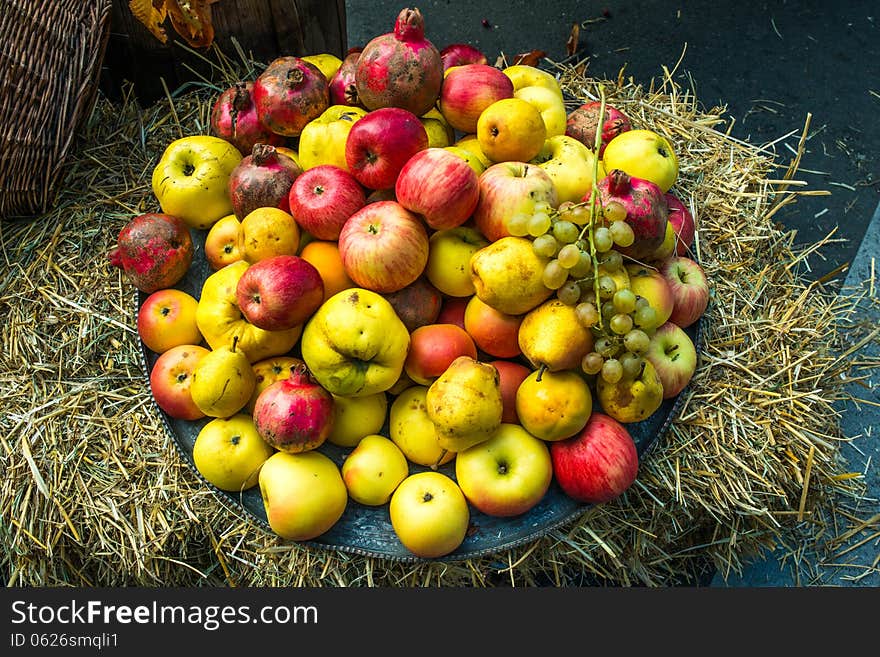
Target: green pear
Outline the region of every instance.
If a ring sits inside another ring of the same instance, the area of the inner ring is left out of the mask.
[[[475,289],[475,293],[483,302],[501,312],[512,315],[519,315],[527,312],[550,297],[554,292],[543,283],[543,272],[550,259],[534,253],[531,240],[523,237],[506,236],[491,243],[472,254],[469,264],[471,278]]]
[[[449,366],[428,388],[425,400],[427,415],[435,425],[439,446],[450,452],[458,452],[489,439],[501,424],[503,405],[498,371],[492,364],[480,362],[468,356],[459,356]]]
[[[221,346],[211,351],[200,360],[193,372],[190,390],[192,398],[197,407],[208,417],[230,417],[243,409],[249,400],[256,386],[256,374],[246,354],[237,344],[236,338],[230,346]]]
[[[536,367],[543,367],[552,372],[579,368],[583,357],[594,349],[594,340],[591,331],[579,322],[574,306],[568,305],[556,298],[546,301],[526,314],[521,322],[518,333],[518,342],[523,355]]]
[[[597,396],[605,413],[622,423],[630,423],[645,420],[659,408],[663,400],[663,389],[662,382],[653,365],[649,360],[645,359],[642,371],[637,377],[628,379],[624,377],[615,383],[607,383],[600,375],[596,380],[596,386]]]

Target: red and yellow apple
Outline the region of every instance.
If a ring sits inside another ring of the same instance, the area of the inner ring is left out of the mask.
[[[520,424],[516,406],[516,396],[520,385],[533,371],[519,362],[506,359],[496,359],[489,361],[499,372],[499,387],[501,392],[503,408],[502,413],[502,423]]]
[[[147,296],[139,309],[136,324],[137,333],[146,347],[157,353],[162,353],[175,346],[202,343],[202,335],[195,320],[198,302],[192,295],[174,288],[165,288],[156,291]]]
[[[697,355],[695,347],[690,337],[682,328],[670,321],[659,327],[652,337],[645,358],[651,362],[661,382],[663,389],[663,399],[669,399],[676,396],[686,387],[693,377],[697,364]]]
[[[510,234],[506,226],[506,219],[521,212],[530,215],[534,213],[536,204],[544,203],[554,208],[558,205],[558,196],[551,177],[544,169],[537,165],[524,162],[499,162],[488,167],[479,177],[480,197],[473,214],[473,220],[476,227],[491,243]]]
[[[387,437],[377,434],[370,434],[363,437],[349,454],[345,458],[341,467],[341,473],[351,499],[358,503],[368,506],[379,506],[389,502],[395,489],[409,474],[409,465],[405,456],[398,446]]]
[[[316,166],[306,171],[294,180],[289,193],[290,212],[299,226],[314,238],[320,240],[337,240],[342,227],[350,216],[366,205],[366,193],[360,183],[346,170],[330,164]]]
[[[427,324],[412,331],[410,345],[404,366],[407,374],[413,381],[421,385],[429,385],[446,370],[453,361],[460,356],[467,355],[475,359],[477,358],[477,348],[471,336],[463,329],[453,324]]]
[[[469,219],[479,199],[478,176],[466,161],[441,147],[424,149],[413,155],[401,169],[395,184],[395,197],[403,207],[421,217],[430,229],[441,230],[459,226]]]
[[[172,418],[191,421],[204,418],[205,414],[196,404],[191,395],[192,374],[199,363],[211,350],[199,345],[180,345],[171,348],[159,355],[150,371],[150,387],[155,401],[159,408]]]
[[[389,511],[392,528],[403,546],[416,556],[430,559],[445,556],[457,549],[464,542],[470,519],[470,512],[466,498],[456,482],[445,474],[435,471],[426,471],[409,475],[394,491],[389,504]]]
[[[524,315],[513,315],[502,312],[486,303],[474,294],[469,298],[464,315],[464,327],[479,349],[493,357],[504,359],[517,357],[522,353],[519,343],[519,331]]]
[[[226,265],[241,259],[242,257],[239,247],[240,220],[233,214],[229,214],[220,219],[212,225],[206,234],[204,248],[205,257],[210,267],[215,271]]]
[[[476,132],[478,119],[481,113],[495,101],[512,97],[514,93],[513,81],[498,68],[485,64],[472,63],[457,66],[445,75],[438,101],[438,108],[452,127],[466,134]]]
[[[710,294],[708,279],[701,265],[694,260],[686,256],[673,256],[663,261],[659,270],[669,286],[673,299],[673,310],[668,319],[682,328],[687,328],[696,322],[705,312],[709,302]]]

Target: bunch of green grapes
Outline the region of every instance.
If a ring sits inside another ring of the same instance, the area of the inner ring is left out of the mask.
[[[531,238],[535,254],[549,259],[543,273],[543,283],[556,292],[557,299],[576,308],[577,319],[594,333],[595,349],[582,360],[582,369],[586,374],[602,376],[607,383],[616,383],[625,377],[634,378],[640,374],[657,318],[656,312],[645,299],[636,295],[622,281],[628,280],[622,254],[615,247],[628,247],[634,242],[634,232],[626,220],[625,207],[613,201],[602,207],[596,206],[592,219],[588,203],[563,203],[556,209],[545,203],[536,204],[532,215],[522,213],[511,216],[507,222],[507,230],[513,235]]]

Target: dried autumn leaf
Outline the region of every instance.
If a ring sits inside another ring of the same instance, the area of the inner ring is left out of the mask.
[[[214,33],[211,17],[210,5],[218,0],[167,0],[165,2],[172,25],[178,34],[185,39],[191,47],[200,48],[210,46],[213,41]]]
[[[548,52],[541,50],[533,50],[529,52],[517,54],[514,58],[513,63],[515,65],[520,65],[537,66],[540,60],[546,56]]]
[[[129,6],[130,10],[136,19],[140,22],[158,39],[163,43],[167,43],[167,36],[161,24],[166,20],[167,11],[165,7],[165,0],[129,0]]]
[[[566,42],[566,50],[568,57],[573,55],[578,51],[579,33],[580,27],[578,23],[574,23],[571,30],[568,40]]]

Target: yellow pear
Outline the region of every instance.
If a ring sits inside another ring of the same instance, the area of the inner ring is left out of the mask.
[[[643,368],[639,376],[633,379],[623,378],[614,384],[606,382],[600,375],[596,380],[596,386],[597,396],[605,413],[622,423],[630,423],[645,420],[659,408],[663,400],[663,389],[662,382],[653,365],[649,360],[645,359]]]
[[[256,385],[256,374],[245,352],[237,346],[237,340],[233,340],[231,345],[218,347],[204,356],[193,370],[190,390],[193,401],[207,417],[229,417],[241,411],[247,404]]]
[[[503,404],[498,370],[492,364],[480,362],[468,356],[458,356],[449,366],[428,388],[425,401],[428,416],[436,427],[438,442],[442,448],[452,452],[458,452],[489,439],[502,422]]]
[[[543,367],[551,372],[579,368],[584,356],[593,350],[594,340],[591,331],[580,323],[574,306],[568,305],[556,298],[546,301],[526,314],[521,322],[518,334],[518,342],[523,355],[536,367]]]
[[[543,283],[543,272],[550,259],[534,253],[531,240],[524,237],[505,236],[480,249],[471,256],[469,267],[476,294],[483,302],[501,312],[511,315],[518,315],[528,312],[550,297],[554,292]]]

